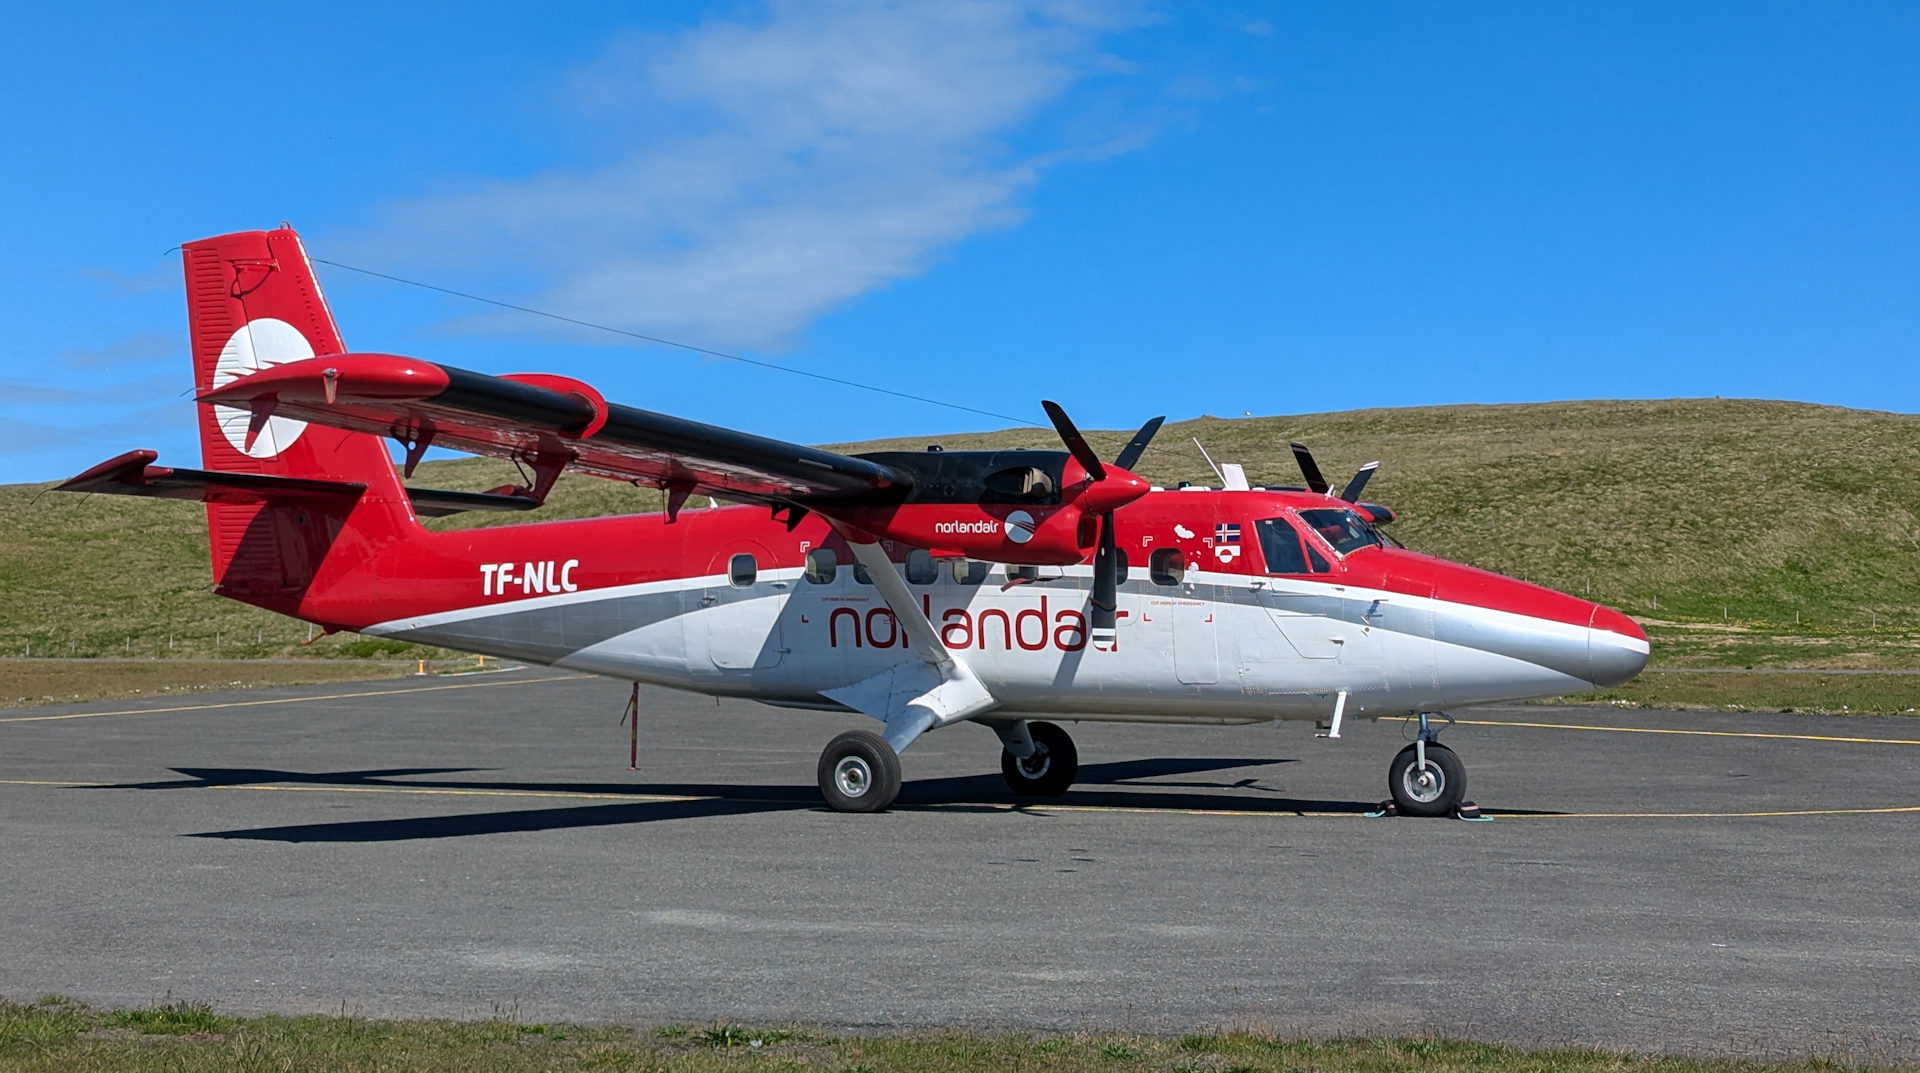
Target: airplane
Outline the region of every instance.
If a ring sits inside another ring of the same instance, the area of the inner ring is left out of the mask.
[[[883,811],[901,790],[901,754],[927,731],[972,721],[997,734],[1005,783],[1019,796],[1058,797],[1075,781],[1078,750],[1060,722],[1107,721],[1221,725],[1314,720],[1336,739],[1347,716],[1418,719],[1418,734],[1388,765],[1391,802],[1402,815],[1447,816],[1465,808],[1465,765],[1438,737],[1453,707],[1578,692],[1631,679],[1650,655],[1646,634],[1623,612],[1515,579],[1410,551],[1384,535],[1392,510],[1360,500],[1372,463],[1336,494],[1304,446],[1294,445],[1305,487],[1251,487],[1239,466],[1223,467],[1224,488],[1154,488],[1131,471],[1163,420],[1151,419],[1113,459],[1099,458],[1059,405],[1043,403],[1065,450],[829,452],[609,402],[589,384],[554,374],[488,375],[398,355],[347,350],[298,234],[281,228],[217,236],[182,247],[203,469],[161,467],[155,451],[132,451],[85,471],[60,489],[204,501],[217,594],[322,626],[795,709],[868,715],[881,724],[836,735],[818,758],[818,789],[833,810]],[[567,471],[664,490],[665,511],[440,532],[419,520],[466,510],[533,510]],[[482,494],[406,486],[430,445],[513,461],[524,481]]]

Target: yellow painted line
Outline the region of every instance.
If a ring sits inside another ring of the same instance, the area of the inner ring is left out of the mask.
[[[114,716],[132,716],[300,703],[362,697],[373,697],[496,686],[501,687],[591,678],[591,675],[563,675],[512,681],[491,681],[430,686],[413,686],[399,689],[373,690],[341,693],[158,708],[32,716],[0,717],[0,723],[17,723],[70,720]]]
[[[1554,814],[1513,814],[1490,810],[1490,814],[1502,819],[1679,819],[1746,818],[1865,815],[1920,813],[1920,806],[1900,806],[1873,808],[1782,810],[1768,811],[1667,813],[1576,813]]]
[[[51,780],[0,779],[0,785],[45,786],[66,788],[105,787],[100,784],[71,782],[73,781]]]
[[[1516,721],[1460,719],[1456,721],[1459,725],[1532,728],[1619,733],[1631,733],[1660,735],[1812,741],[1844,743],[1920,746],[1920,739],[1898,739],[1801,734],[1607,726]]]
[[[291,785],[279,784],[217,784],[203,788],[287,792],[365,793],[435,796],[524,798],[578,800],[607,800],[633,802],[689,802],[708,799],[696,796],[511,790],[442,788],[436,787]]]

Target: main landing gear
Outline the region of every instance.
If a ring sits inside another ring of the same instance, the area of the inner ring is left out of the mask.
[[[834,738],[822,753],[817,768],[818,787],[829,806],[842,812],[878,812],[892,805],[902,786],[900,755],[880,733],[853,729]],[[1018,795],[1056,798],[1071,786],[1078,772],[1077,750],[1070,736],[1054,723],[1024,722],[991,724],[1003,743],[1002,773],[1010,789]]]
[[[864,730],[851,730],[836,736],[821,754],[817,769],[819,787],[828,804],[839,812],[876,812],[886,809],[898,795],[902,780],[900,759],[893,747],[879,734]]]
[[[1002,770],[1006,783],[1014,793],[1027,796],[1051,797],[1060,796],[1071,786],[1077,774],[1077,751],[1071,737],[1055,724],[1035,721],[994,727],[1003,741]]]
[[[1464,766],[1452,750],[1438,742],[1439,728],[1433,726],[1428,713],[1420,713],[1418,737],[1395,756],[1389,767],[1388,782],[1394,805],[1399,813],[1412,816],[1439,817],[1462,811],[1466,782]],[[1453,722],[1452,717],[1442,716],[1450,727]]]

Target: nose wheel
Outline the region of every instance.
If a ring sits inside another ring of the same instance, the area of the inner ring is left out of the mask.
[[[1464,765],[1453,751],[1437,741],[1438,731],[1427,713],[1419,715],[1419,734],[1415,742],[1404,747],[1393,759],[1388,772],[1389,791],[1399,814],[1426,817],[1440,817],[1454,814],[1462,808],[1466,786]],[[1443,716],[1450,726],[1452,718]]]
[[[843,733],[832,740],[821,755],[817,769],[818,786],[829,807],[842,812],[876,812],[886,809],[899,794],[902,778],[899,756],[881,735],[865,730],[854,730]]]

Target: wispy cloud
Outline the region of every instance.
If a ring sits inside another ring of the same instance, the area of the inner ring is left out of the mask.
[[[62,365],[75,369],[117,368],[147,364],[167,360],[179,362],[184,369],[187,361],[185,340],[179,336],[156,332],[142,332],[102,347],[68,349],[57,356]]]
[[[601,164],[391,205],[387,235],[355,244],[385,264],[434,270],[440,280],[467,269],[511,270],[538,281],[524,297],[568,315],[712,345],[778,347],[839,303],[924,271],[939,252],[968,236],[1022,220],[1021,195],[1048,164],[1065,156],[1110,154],[1128,145],[1123,137],[1091,145],[1013,146],[1039,114],[1090,75],[1125,69],[1099,52],[1102,33],[1139,20],[1135,9],[1100,4],[988,2],[953,4],[780,0],[754,20],[712,21],[670,36],[634,36],[619,41],[569,77],[564,94],[609,148]]]

